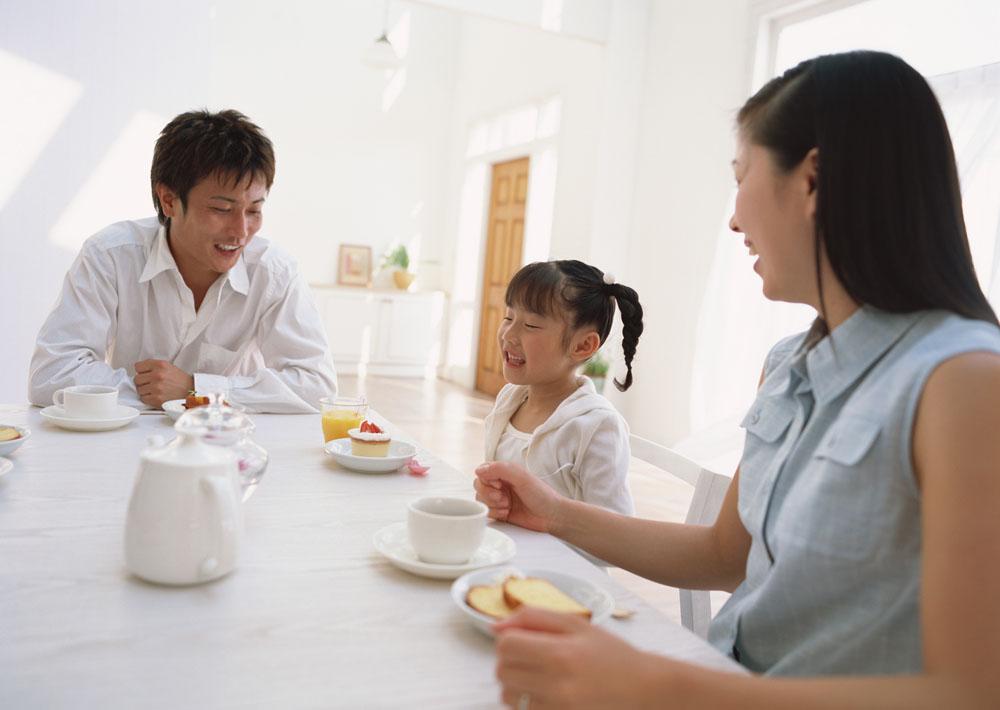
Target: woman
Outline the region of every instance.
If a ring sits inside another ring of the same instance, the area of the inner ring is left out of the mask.
[[[810,304],[819,314],[810,331],[778,343],[765,361],[758,397],[743,423],[747,434],[743,458],[715,525],[698,527],[632,519],[562,498],[510,463],[485,464],[477,470],[476,496],[490,506],[492,517],[554,535],[622,568],[674,587],[733,591],[711,626],[710,641],[758,675],[738,676],[710,671],[638,651],[606,632],[577,620],[529,610],[497,625],[498,672],[505,702],[534,708],[657,705],[727,708],[878,707],[1000,707],[1000,616],[992,606],[1000,596],[1000,328],[974,276],[963,220],[953,151],[940,108],[922,76],[897,57],[875,52],[853,52],[806,61],[763,87],[737,115],[739,144],[734,169],[739,188],[731,229],[743,234],[768,299]]]

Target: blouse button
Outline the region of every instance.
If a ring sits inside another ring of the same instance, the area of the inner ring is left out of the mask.
[[[755,411],[752,415],[750,419],[750,423],[752,424],[756,424],[759,420],[760,417],[759,412]]]

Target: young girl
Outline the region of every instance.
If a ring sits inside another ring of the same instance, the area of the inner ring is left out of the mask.
[[[578,260],[533,263],[522,268],[509,283],[505,296],[506,312],[497,334],[506,385],[498,395],[494,409],[486,419],[486,461],[507,461],[521,466],[565,496],[631,515],[635,511],[627,480],[630,452],[627,426],[613,406],[595,391],[590,379],[578,376],[575,371],[599,349],[611,331],[616,301],[622,313],[624,350],[627,373],[623,383],[614,382],[622,392],[632,384],[631,364],[642,329],[642,310],[635,290],[614,282],[614,278]]]
[[[755,674],[743,676],[699,668],[634,648],[583,620],[529,609],[496,625],[498,670],[505,702],[523,707],[697,707],[744,710],[786,708],[1000,708],[1000,613],[1000,514],[1000,327],[973,271],[952,147],[942,112],[927,82],[901,59],[879,52],[851,52],[808,60],[765,85],[740,111],[735,173],[738,187],[731,227],[746,242],[767,298],[810,304],[819,315],[811,331],[780,342],[767,358],[757,399],[743,422],[747,432],[743,458],[714,526],[693,526],[638,520],[560,497],[515,466],[498,462],[477,469],[477,490],[495,518],[546,532],[631,572],[677,587],[733,591],[708,631],[710,641]]]

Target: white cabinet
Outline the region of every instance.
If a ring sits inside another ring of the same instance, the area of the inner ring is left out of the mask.
[[[440,360],[445,295],[441,292],[414,293],[312,285],[313,291],[324,322],[337,371],[344,374],[368,374],[409,377],[435,377]]]

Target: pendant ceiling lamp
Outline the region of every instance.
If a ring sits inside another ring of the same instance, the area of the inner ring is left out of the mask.
[[[374,42],[362,52],[362,61],[366,65],[379,70],[391,70],[399,67],[401,63],[400,59],[388,38],[388,16],[389,2],[386,0],[383,5],[383,14],[382,33]]]

